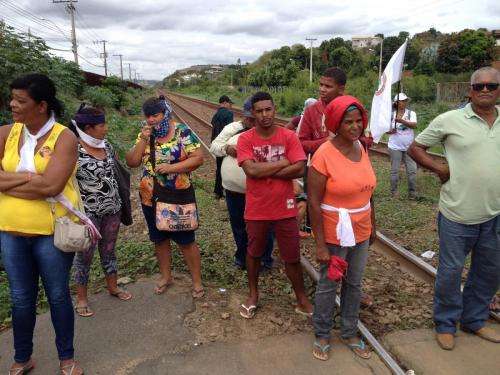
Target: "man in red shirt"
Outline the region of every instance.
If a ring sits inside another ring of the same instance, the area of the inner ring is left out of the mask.
[[[296,295],[297,302],[296,313],[312,316],[313,307],[306,295],[300,261],[300,251],[297,218],[297,206],[294,195],[292,180],[303,176],[306,158],[296,134],[292,131],[275,124],[275,105],[269,93],[259,92],[252,97],[252,113],[255,119],[255,127],[245,132],[239,137],[237,147],[237,158],[247,177],[245,216],[248,241],[246,263],[249,286],[249,295],[246,303],[241,305],[240,316],[249,319],[254,317],[258,301],[258,273],[269,230],[273,230],[277,239],[281,256],[285,265],[286,271]]]
[[[320,85],[319,89],[320,95],[320,99],[306,109],[303,116],[301,126],[299,133],[299,138],[306,154],[314,154],[317,148],[328,139],[329,134],[323,123],[323,111],[327,104],[337,97],[343,95],[347,79],[345,72],[340,67],[333,67],[325,70],[320,79]]]

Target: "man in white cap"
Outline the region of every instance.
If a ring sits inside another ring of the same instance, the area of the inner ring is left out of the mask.
[[[393,197],[398,197],[398,184],[401,160],[405,164],[408,183],[408,197],[413,200],[416,196],[416,173],[417,167],[415,161],[408,155],[407,151],[414,138],[414,130],[417,125],[417,118],[416,113],[407,108],[409,97],[404,93],[398,93],[394,98],[394,109],[391,120],[391,125],[388,147],[390,155],[391,164],[390,183],[390,192]]]

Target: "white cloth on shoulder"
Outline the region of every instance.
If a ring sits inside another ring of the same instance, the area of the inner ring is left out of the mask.
[[[51,115],[47,122],[43,126],[35,135],[31,134],[25,125],[23,125],[24,144],[21,148],[20,153],[20,161],[16,169],[16,172],[29,172],[36,173],[34,161],[34,154],[38,139],[39,139],[49,132],[53,127],[55,123],[54,113],[51,113]]]
[[[334,212],[338,212],[339,216],[339,220],[336,229],[337,239],[341,240],[340,241],[340,246],[345,247],[351,247],[356,245],[354,233],[350,216],[351,213],[357,213],[365,211],[370,208],[370,200],[366,205],[360,208],[354,209],[339,208],[331,206],[327,204],[323,203],[319,206],[324,210]]]

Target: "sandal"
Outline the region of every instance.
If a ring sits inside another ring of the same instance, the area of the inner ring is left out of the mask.
[[[82,317],[90,317],[94,315],[94,311],[87,305],[83,306],[75,306],[74,309],[77,314],[78,315]]]
[[[325,361],[329,359],[330,345],[329,343],[323,345],[318,342],[320,341],[315,340],[313,344],[313,348],[312,353],[313,357],[314,357],[319,360]],[[319,354],[317,350],[315,349],[319,349],[320,353]]]
[[[496,313],[500,313],[500,298],[499,298],[496,296],[494,296],[490,304],[489,303],[489,308],[490,312]]]
[[[122,289],[118,289],[118,291],[114,293],[111,293],[110,291],[110,296],[118,298],[119,300],[126,301],[131,299],[132,298],[132,294],[131,293],[127,291]]]
[[[312,317],[313,316],[313,312],[308,312],[300,310],[299,307],[296,307],[294,311],[298,314],[304,316],[308,317]]]
[[[192,298],[197,299],[201,298],[205,296],[205,292],[204,288],[202,288],[198,290],[194,289],[192,289]]]
[[[155,294],[160,295],[164,293],[167,289],[169,286],[173,284],[173,281],[171,279],[165,282],[155,284]]]
[[[63,366],[60,367],[61,375],[83,375],[84,373],[82,369],[75,363],[77,362],[73,362],[73,363]],[[75,369],[81,372],[74,373],[74,371]]]
[[[367,347],[364,341],[360,338],[359,342],[357,343],[349,343],[344,339],[343,338],[343,342],[358,356],[364,359],[369,359],[371,356],[371,352]]]
[[[241,304],[241,308],[244,310],[240,310],[240,316],[241,316],[246,319],[252,319],[255,315],[257,307],[256,305],[251,305],[247,307],[245,304]]]
[[[14,367],[9,370],[9,375],[21,375],[26,374],[34,368],[34,363],[30,360],[24,364],[20,367]]]

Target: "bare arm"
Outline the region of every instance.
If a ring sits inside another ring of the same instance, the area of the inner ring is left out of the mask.
[[[256,162],[250,159],[244,161],[241,165],[245,173],[248,177],[255,178],[263,178],[270,177],[284,168],[290,165],[289,161],[287,159],[283,159],[278,161],[270,162]]]
[[[310,221],[316,244],[316,258],[319,263],[327,263],[331,257],[325,241],[323,224],[322,211],[320,206],[323,200],[327,181],[327,177],[321,174],[312,167],[310,167],[308,171],[308,204]]]
[[[146,124],[142,129],[140,137],[140,141],[131,148],[127,153],[125,157],[127,165],[132,168],[139,167],[142,162],[142,157],[146,148],[149,143],[150,137],[152,130],[150,126]]]
[[[177,173],[188,173],[196,169],[203,164],[204,159],[202,150],[199,148],[191,153],[188,158],[175,164],[163,163],[155,166],[155,172],[162,174]]]
[[[449,167],[447,163],[440,163],[436,161],[429,156],[426,151],[428,147],[413,141],[408,150],[408,155],[417,162],[417,163],[425,168],[430,170],[437,174],[441,181],[443,183],[447,182],[450,176]]]
[[[275,178],[286,179],[292,179],[299,178],[303,176],[305,172],[305,165],[304,161],[301,160],[294,163],[280,170],[276,173],[271,176]]]
[[[12,127],[12,125],[0,127],[0,192],[3,192],[12,188],[23,184],[29,182],[27,181],[32,177],[27,173],[4,172],[2,167],[1,162],[4,155],[5,143]]]
[[[402,124],[409,128],[414,129],[417,127],[417,122],[405,120],[401,118],[397,118],[396,121],[397,122]]]
[[[26,199],[44,199],[48,197],[53,197],[62,192],[67,182],[71,176],[76,164],[78,156],[77,151],[77,140],[73,133],[68,130],[64,130],[59,136],[55,146],[54,152],[47,166],[43,175],[34,175],[30,181],[24,184],[5,191],[5,194]]]

